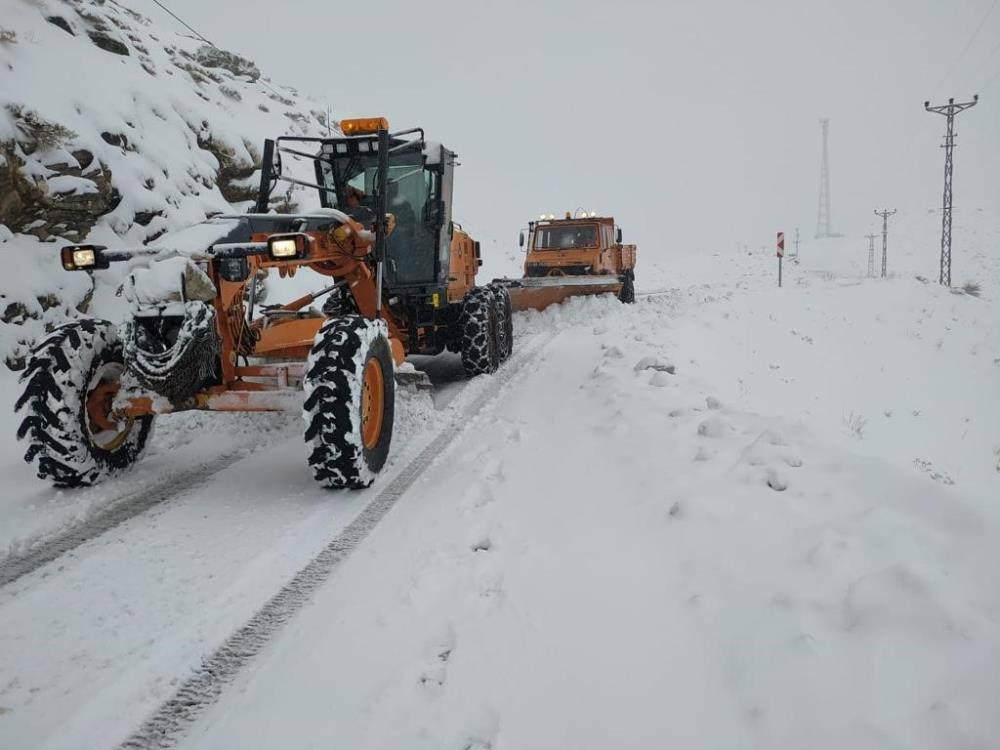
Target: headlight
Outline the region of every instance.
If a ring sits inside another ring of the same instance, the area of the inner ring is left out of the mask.
[[[93,249],[82,249],[78,250],[74,250],[72,256],[73,264],[78,267],[91,267],[95,265],[96,261],[96,255]]]
[[[311,238],[305,234],[298,233],[291,235],[274,235],[268,239],[268,251],[273,260],[289,260],[307,257]]]
[[[64,269],[70,271],[79,270],[106,269],[109,264],[102,254],[103,247],[89,245],[75,246],[70,245],[61,250],[61,261]]]

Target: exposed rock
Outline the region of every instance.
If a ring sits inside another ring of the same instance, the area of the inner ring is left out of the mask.
[[[82,172],[86,172],[89,166],[93,163],[94,155],[89,151],[85,149],[80,149],[72,152],[72,156],[76,159]]]
[[[97,31],[91,31],[88,35],[91,40],[95,45],[104,50],[118,55],[127,56],[131,55],[129,49],[125,43],[105,33]]]
[[[134,218],[134,222],[142,226],[147,226],[157,217],[163,216],[163,211],[148,211],[146,212],[136,212]]]
[[[75,37],[75,33],[67,20],[60,16],[49,16],[45,19],[50,23],[62,29]]]
[[[110,145],[117,146],[122,148],[128,150],[129,146],[127,137],[123,134],[113,134],[106,131],[101,133],[101,136],[104,141]]]
[[[221,68],[229,71],[235,75],[249,77],[251,81],[256,81],[260,76],[260,70],[253,62],[234,53],[219,49],[209,45],[204,45],[196,51],[196,60],[203,66],[209,68]]]
[[[49,191],[45,180],[29,180],[20,170],[24,163],[17,154],[15,143],[0,143],[0,222],[14,232],[32,234],[44,240],[54,236],[61,236],[74,241],[82,241],[100,217],[114,209],[120,201],[120,195],[112,185],[111,172],[99,164],[86,177],[97,187],[95,192],[78,195],[70,193],[56,195]],[[55,173],[49,177],[62,176],[81,177],[83,172],[94,161],[91,154],[86,167],[71,165],[55,165],[48,167]]]
[[[221,193],[226,200],[233,203],[256,199],[257,193],[257,187],[238,184],[250,177],[260,168],[260,157],[253,149],[249,149],[253,157],[253,162],[249,163],[237,160],[233,151],[226,146],[217,142],[210,137],[205,139],[199,134],[198,141],[199,147],[212,153],[220,163],[216,181]]]

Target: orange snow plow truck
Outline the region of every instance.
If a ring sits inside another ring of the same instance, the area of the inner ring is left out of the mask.
[[[520,246],[527,244],[523,279],[498,279],[495,283],[505,285],[509,291],[513,310],[542,309],[573,296],[613,293],[624,303],[635,302],[634,271],[636,260],[636,245],[622,245],[622,234],[613,217],[598,216],[594,213],[572,216],[568,211],[562,220],[552,215],[544,215],[537,221],[529,222],[526,234],[521,231]]]

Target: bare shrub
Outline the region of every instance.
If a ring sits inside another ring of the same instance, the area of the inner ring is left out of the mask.
[[[858,440],[864,439],[864,431],[868,420],[853,411],[842,417],[842,426],[845,432],[848,436]]]
[[[77,136],[75,132],[63,125],[45,120],[35,111],[18,104],[7,104],[6,108],[15,120],[15,124],[22,137],[17,139],[30,150],[55,148],[63,145]]]

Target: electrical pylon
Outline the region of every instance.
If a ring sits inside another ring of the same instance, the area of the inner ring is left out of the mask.
[[[925,101],[924,105],[926,111],[944,115],[947,119],[945,142],[942,146],[945,150],[944,183],[942,217],[942,230],[939,283],[950,287],[951,281],[952,202],[953,151],[956,133],[954,131],[954,117],[959,113],[975,105],[978,101],[978,93],[971,102],[955,103],[954,98],[950,98],[947,105],[931,106],[929,101]]]
[[[817,220],[816,238],[831,238],[844,236],[831,230],[831,206],[829,168],[828,145],[829,119],[825,118],[819,121],[822,129],[822,148],[820,186]]]
[[[869,239],[867,276],[870,278],[874,278],[875,274],[875,248],[874,243],[877,236],[876,234],[870,234],[865,236]]]
[[[882,211],[874,210],[875,215],[881,216],[883,220],[882,241],[881,277],[885,278],[887,274],[887,223],[888,217],[897,213],[897,209],[885,209]]]

